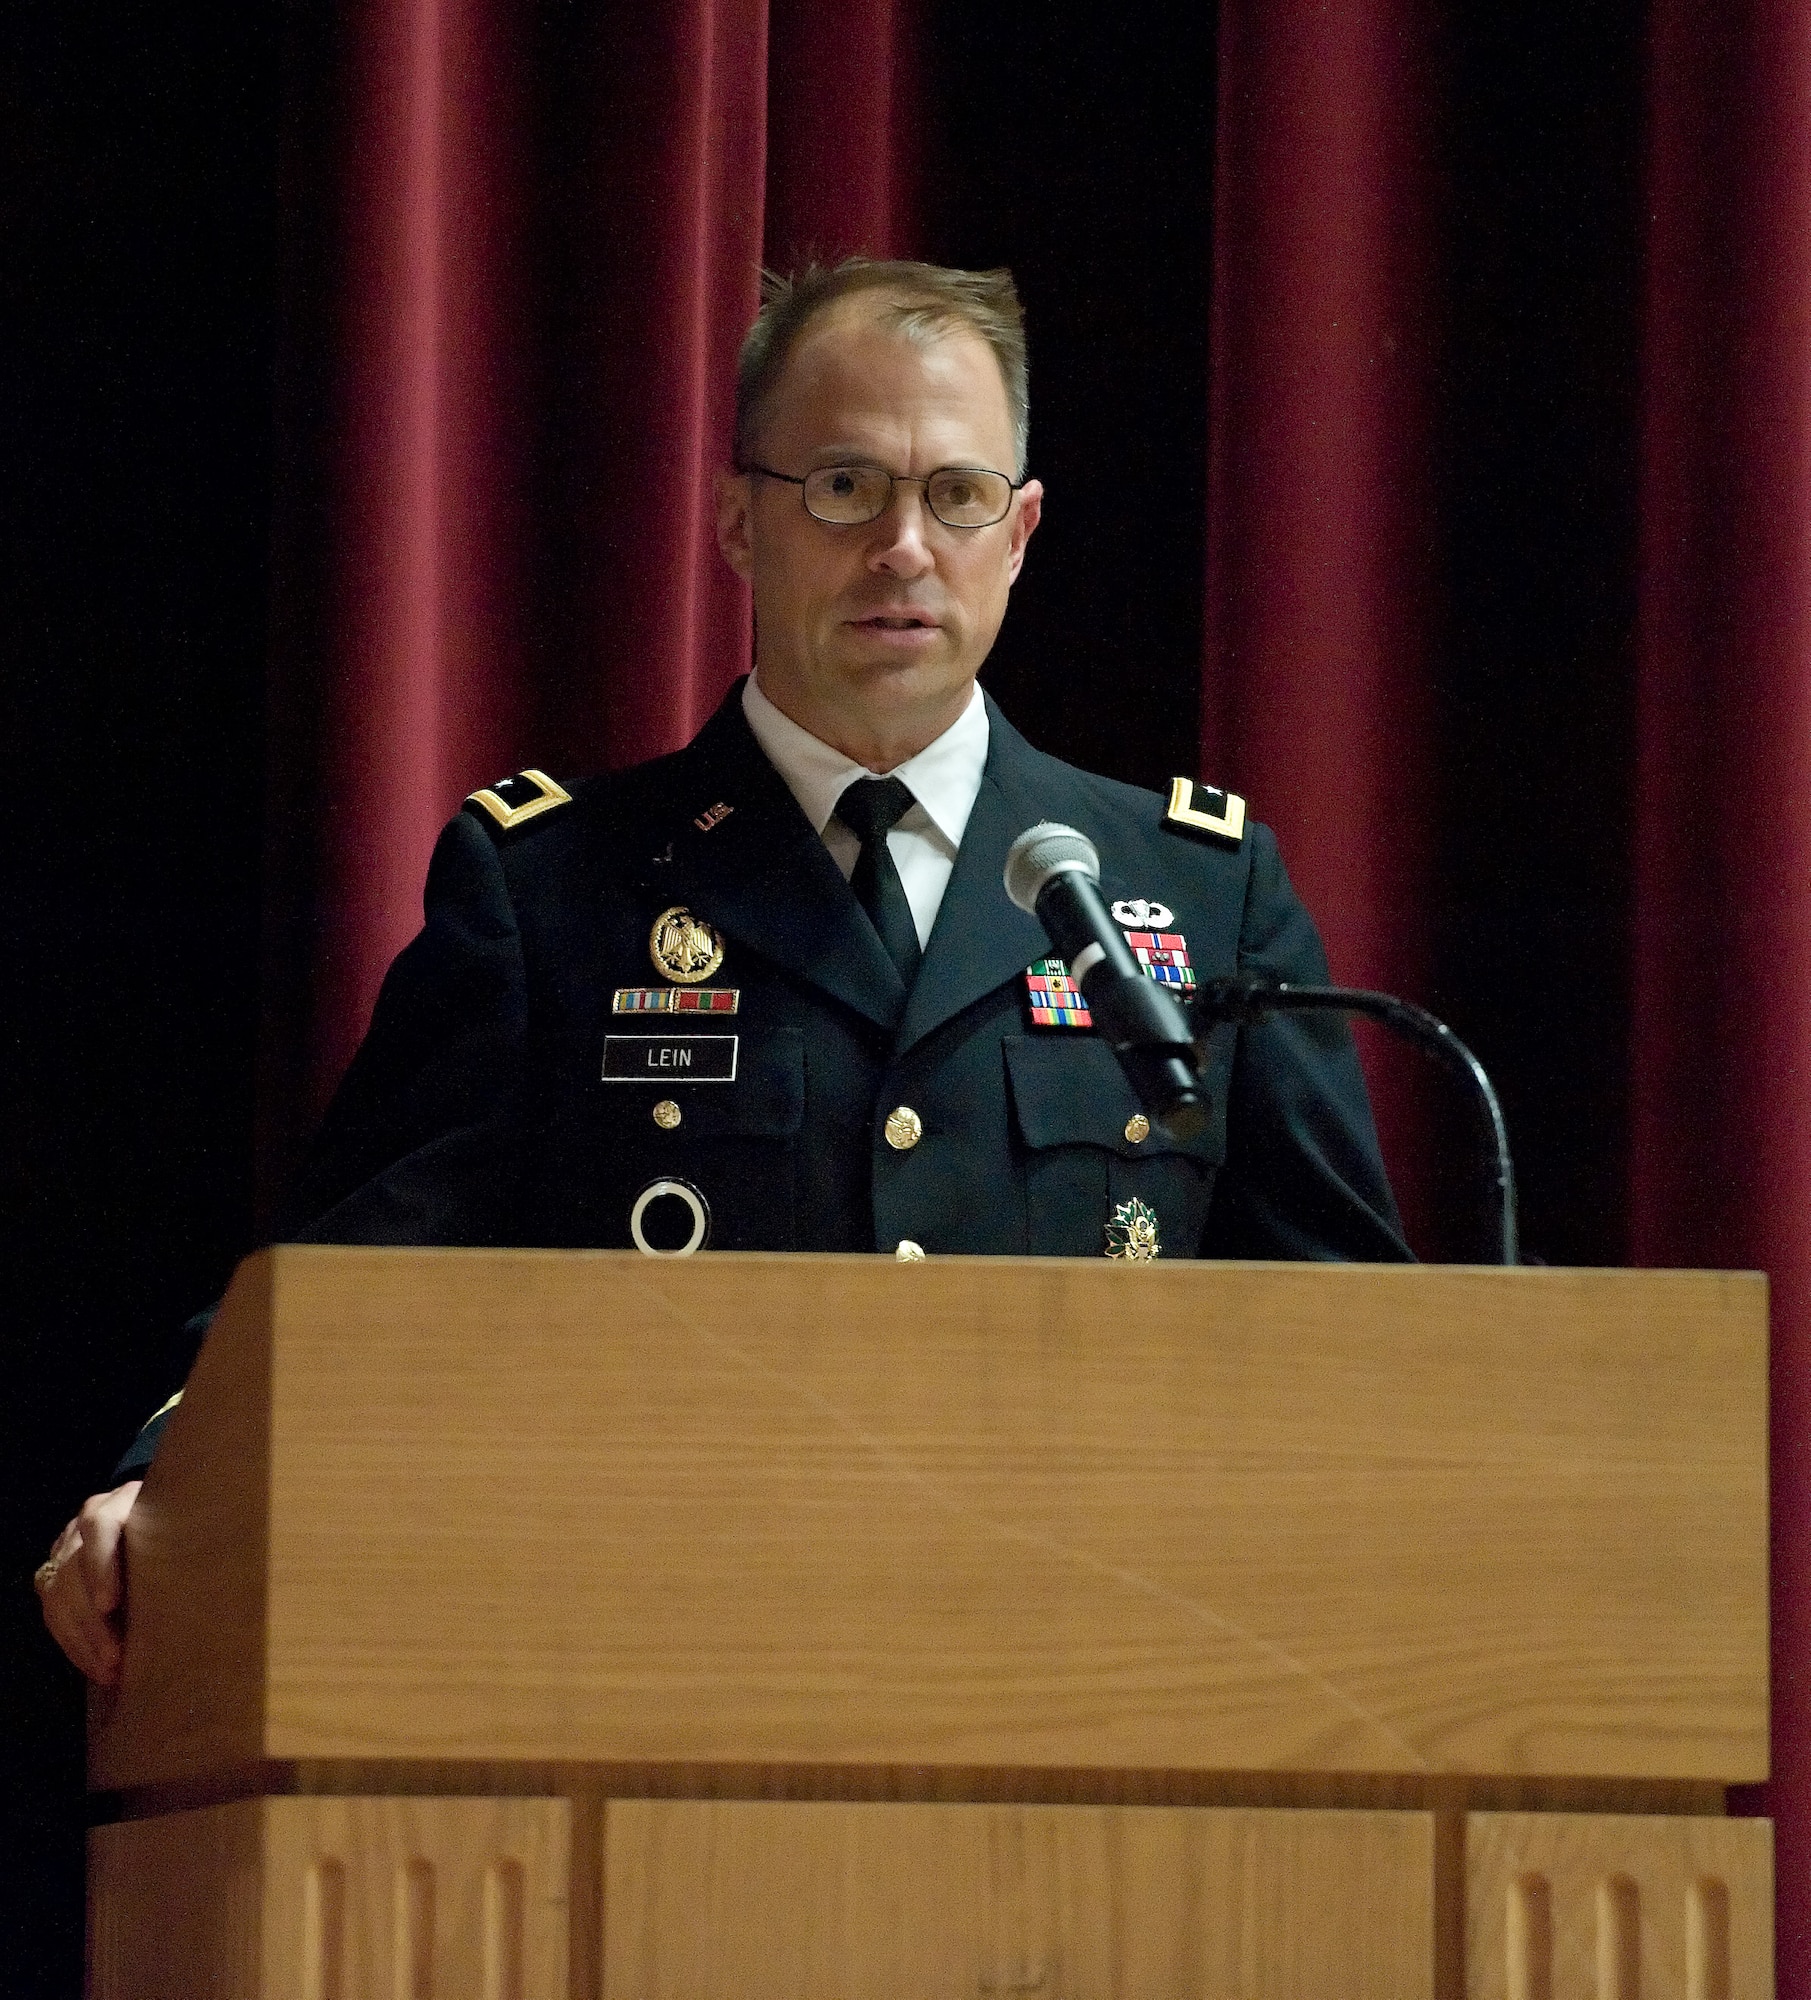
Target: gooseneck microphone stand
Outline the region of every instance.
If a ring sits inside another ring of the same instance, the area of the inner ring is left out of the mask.
[[[1519,1263],[1517,1212],[1513,1165],[1499,1099],[1481,1062],[1449,1027],[1423,1008],[1382,992],[1333,986],[1308,986],[1268,980],[1254,974],[1237,974],[1208,981],[1195,989],[1188,1003],[1200,1050],[1212,1025],[1223,1021],[1244,1024],[1274,1013],[1336,1012],[1373,1018],[1449,1067],[1463,1079],[1479,1115],[1480,1146],[1490,1185],[1488,1226],[1496,1262],[1509,1267]]]

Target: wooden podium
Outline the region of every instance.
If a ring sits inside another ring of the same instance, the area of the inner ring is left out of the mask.
[[[1725,1786],[1767,1773],[1766,1291],[1763,1279],[1722,1274],[707,1255],[680,1263],[621,1254],[305,1248],[266,1251],[241,1268],[129,1527],[130,1631],[122,1686],[92,1713],[89,1991],[98,2000],[1083,2000],[1083,1996],[1748,2000],[1771,1992],[1771,1827],[1725,1816]]]

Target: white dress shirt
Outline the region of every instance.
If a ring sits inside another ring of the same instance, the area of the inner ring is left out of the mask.
[[[898,777],[918,800],[887,835],[888,846],[904,888],[921,946],[927,944],[983,777],[990,735],[984,699],[977,684],[960,718],[928,746],[889,773],[874,773],[803,729],[767,699],[752,674],[743,690],[744,715],[758,743],[787,784],[847,880],[860,853],[860,840],[834,813],[843,791],[858,779],[878,775]]]

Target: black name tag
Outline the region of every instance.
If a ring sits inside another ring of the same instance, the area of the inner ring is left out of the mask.
[[[602,1076],[604,1082],[668,1083],[673,1082],[727,1082],[736,1080],[738,1035],[654,1036],[610,1035],[605,1037]]]

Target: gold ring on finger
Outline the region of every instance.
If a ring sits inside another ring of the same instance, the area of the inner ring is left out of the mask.
[[[40,1596],[44,1595],[53,1583],[63,1564],[64,1559],[53,1556],[38,1566],[33,1577],[34,1586]]]

